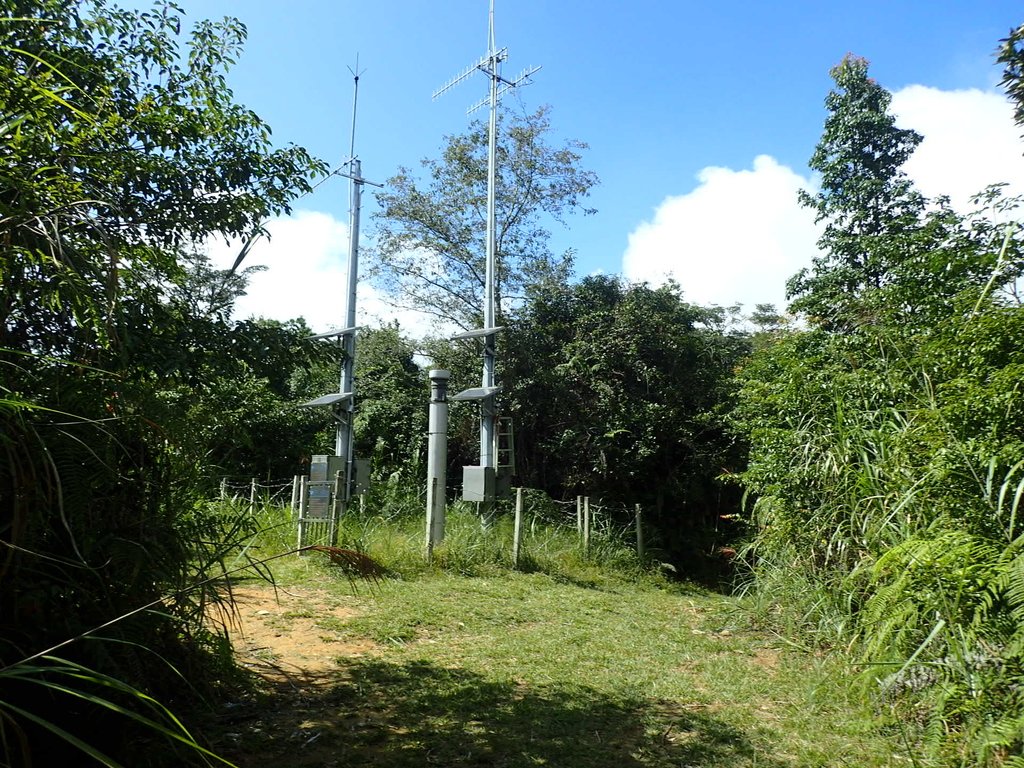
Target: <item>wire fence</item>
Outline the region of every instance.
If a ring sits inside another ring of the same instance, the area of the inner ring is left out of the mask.
[[[513,512],[516,503],[523,505],[516,516],[517,524],[528,525],[533,533],[541,526],[575,529],[586,549],[597,538],[634,543],[638,554],[642,558],[646,553],[646,531],[641,504],[611,504],[592,499],[587,495],[579,495],[573,500],[561,500],[552,498],[542,490],[523,488],[521,494],[513,494],[513,502],[499,503],[498,509]],[[300,478],[296,477],[261,481],[256,478],[223,477],[220,482],[219,496],[221,500],[231,500],[237,503],[249,503],[251,511],[268,506],[286,506],[291,508],[294,516],[299,514],[297,509]],[[365,496],[360,496],[358,505],[350,509],[362,512],[365,507]]]
[[[238,501],[247,500],[251,503],[263,506],[278,505],[288,505],[291,501],[294,482],[294,478],[264,481],[259,481],[255,478],[248,479],[225,477],[220,481],[219,499],[224,500],[233,500]]]
[[[529,505],[532,519],[550,525],[575,527],[583,542],[585,548],[589,547],[591,540],[598,537],[621,542],[635,540],[638,557],[644,557],[646,553],[646,533],[642,505],[634,505],[598,503],[586,495],[578,495],[575,500],[564,500],[552,499],[541,491],[527,489],[525,504]]]

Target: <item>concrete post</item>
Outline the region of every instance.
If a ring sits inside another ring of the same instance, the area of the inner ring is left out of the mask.
[[[591,528],[591,518],[589,497],[585,496],[583,500],[583,545],[585,555],[589,555],[590,538]]]
[[[302,476],[300,480],[300,491],[298,521],[298,538],[297,547],[300,549],[306,545],[307,531],[307,526],[306,515],[308,510],[309,490],[309,480],[308,476]]]
[[[290,505],[290,509],[293,519],[297,519],[298,515],[299,498],[301,479],[300,475],[293,476],[292,492]]]
[[[428,374],[431,385],[428,426],[426,542],[428,560],[432,555],[433,547],[443,542],[445,525],[446,490],[447,440],[448,407],[447,400],[447,387],[450,374],[447,370],[433,369]]]
[[[523,489],[521,486],[516,489],[516,500],[514,518],[513,547],[513,567],[518,569],[519,565],[524,506]]]
[[[642,561],[645,559],[645,543],[643,523],[642,508],[640,504],[635,504],[635,511],[636,545],[638,559]]]

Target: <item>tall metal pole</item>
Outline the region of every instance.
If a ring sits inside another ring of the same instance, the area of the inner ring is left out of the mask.
[[[353,450],[354,438],[353,421],[355,409],[355,392],[354,369],[356,309],[361,201],[363,181],[361,174],[361,163],[354,155],[355,134],[359,79],[358,60],[354,74],[354,87],[349,167],[347,175],[350,181],[349,244],[347,279],[347,291],[345,299],[345,328],[351,330],[339,338],[343,353],[340,378],[340,393],[352,393],[345,405],[337,424],[335,454],[345,457],[345,484],[342,495],[342,514],[352,485],[354,464]]]
[[[335,497],[331,515],[331,545],[338,529],[337,520],[344,514],[354,486],[356,463],[354,457],[355,380],[354,376],[357,290],[361,200],[362,186],[367,183],[377,187],[382,185],[362,179],[360,161],[354,156],[354,149],[359,72],[353,71],[355,85],[352,112],[352,129],[349,160],[345,163],[347,171],[336,171],[337,175],[350,179],[349,208],[349,247],[346,291],[343,298],[343,310],[346,328],[312,336],[311,339],[337,338],[341,353],[339,391],[301,404],[306,407],[328,406],[336,420],[335,456],[341,457],[343,469],[336,474]],[[300,536],[304,533],[303,515],[300,511]],[[301,490],[305,504],[308,489]],[[328,465],[334,464],[328,459]]]
[[[494,24],[494,0],[490,1],[488,64],[491,75],[489,97],[490,102],[488,156],[485,288],[483,325],[486,330],[495,328],[496,232],[496,160],[498,87],[501,57],[495,47]],[[483,397],[481,404],[480,453],[482,467],[496,467],[495,446],[495,426],[496,418],[495,395]],[[486,390],[494,386],[495,378],[497,333],[486,334],[484,342],[482,386]]]
[[[486,104],[490,106],[488,144],[487,208],[483,331],[484,345],[481,396],[472,397],[481,401],[480,454],[480,466],[495,468],[497,463],[496,440],[497,413],[495,383],[497,328],[496,330],[497,289],[496,217],[497,115],[498,104],[503,93],[529,81],[529,77],[541,68],[536,66],[525,70],[514,80],[505,79],[500,73],[500,65],[507,57],[507,49],[497,49],[494,31],[494,0],[490,0],[487,54],[432,94],[435,99],[479,70],[489,77],[489,89],[487,98],[469,108],[470,113]],[[481,333],[469,332],[454,338],[479,337]]]
[[[345,303],[345,329],[355,328],[358,267],[359,235],[362,185],[360,160],[354,158],[350,163],[350,236],[347,277],[347,291]],[[343,334],[340,340],[343,352],[339,392],[352,392],[352,398],[347,401],[344,418],[339,420],[336,438],[336,455],[345,456],[347,466],[351,468],[353,435],[352,420],[354,412],[355,388],[354,374],[355,332]]]
[[[345,480],[341,510],[343,514],[355,477],[354,440],[355,386],[354,373],[355,351],[356,309],[360,231],[361,198],[363,185],[367,183],[380,186],[363,178],[361,172],[361,161],[354,155],[359,76],[357,60],[357,69],[353,71],[354,83],[350,153],[347,172],[339,174],[350,178],[349,201],[349,247],[347,277],[347,289],[344,306],[345,330],[340,334],[339,344],[343,352],[340,377],[340,393],[352,393],[340,411],[336,433],[335,454],[345,458]]]

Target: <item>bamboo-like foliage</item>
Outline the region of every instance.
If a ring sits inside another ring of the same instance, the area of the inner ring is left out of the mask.
[[[755,532],[747,552],[761,602],[811,642],[841,644],[860,653],[867,677],[900,721],[939,764],[1004,766],[1024,750],[1024,670],[1021,503],[1024,494],[1024,309],[1019,300],[1018,281],[1024,271],[1024,229],[1018,224],[1020,200],[1004,198],[998,185],[977,196],[978,211],[966,216],[953,211],[945,200],[925,201],[900,169],[922,137],[895,126],[886,90],[867,76],[867,61],[849,55],[832,73],[836,84],[825,103],[829,114],[812,165],[823,174],[820,192],[802,197],[824,223],[821,258],[789,283],[795,308],[809,312],[809,330],[769,337],[740,375],[743,389],[734,420],[751,442],[750,464],[743,478],[753,504]],[[1020,103],[1020,30],[1014,31],[1001,50],[1010,97]],[[791,607],[778,606],[778,595],[790,599]]]
[[[43,763],[41,732],[68,734],[64,741],[115,756],[131,739],[128,728],[103,728],[105,716],[133,713],[136,724],[163,723],[163,735],[176,739],[182,733],[150,697],[197,694],[208,681],[225,678],[225,638],[201,621],[210,601],[217,599],[208,577],[220,572],[224,554],[251,532],[252,522],[205,505],[197,482],[202,459],[187,429],[161,401],[160,376],[153,366],[157,311],[166,297],[164,286],[181,276],[180,249],[213,233],[248,236],[268,214],[286,211],[293,195],[310,188],[305,176],[320,166],[299,148],[274,150],[262,120],[233,101],[223,76],[245,39],[239,22],[197,23],[184,51],[179,49],[180,13],[172,4],[150,11],[125,11],[97,2],[0,0],[0,284],[0,573],[4,587],[0,600],[0,747]],[[16,662],[119,616],[102,642],[77,643],[43,665]],[[114,750],[91,739],[108,737]]]
[[[208,764],[233,765],[201,745],[178,718],[166,707],[150,696],[119,679],[57,656],[45,655],[30,663],[22,663],[0,670],[0,679],[6,687],[21,685],[38,688],[51,695],[55,706],[73,707],[76,701],[117,715],[171,741],[186,747],[192,753],[203,757]],[[100,749],[86,737],[77,735],[58,724],[53,718],[9,701],[0,700],[0,719],[6,747],[5,764],[33,763],[33,751],[24,735],[21,723],[31,724],[108,768],[122,768],[122,763]]]
[[[1021,506],[1024,495],[1024,397],[1018,385],[1022,362],[1016,344],[1024,319],[1022,308],[971,293],[955,306],[968,308],[940,331],[899,330],[889,326],[861,329],[855,338],[811,331],[780,340],[743,372],[747,382],[739,413],[753,437],[752,460],[745,479],[756,500],[753,507],[757,533],[747,551],[764,601],[783,607],[790,628],[814,642],[856,647],[884,699],[903,721],[925,723],[918,735],[938,759],[947,760],[966,749],[980,765],[998,765],[1022,747],[1024,656],[1024,565]]]

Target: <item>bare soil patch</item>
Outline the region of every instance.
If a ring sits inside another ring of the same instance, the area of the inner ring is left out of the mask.
[[[206,733],[216,751],[242,768],[265,768],[340,765],[338,741],[350,727],[355,715],[342,692],[350,678],[343,661],[375,654],[378,646],[369,639],[347,637],[337,629],[340,622],[360,614],[360,598],[339,599],[324,590],[291,586],[282,589],[263,584],[233,588],[235,614],[227,624],[239,665],[254,673],[257,695],[229,704]]]
[[[330,617],[334,626],[360,613],[357,598],[352,598],[352,604],[341,603],[324,590],[298,587],[274,588],[269,585],[253,585],[233,590],[237,614],[229,629],[239,663],[272,683],[304,679],[321,681],[339,670],[337,659],[365,656],[377,648],[376,644],[365,638],[348,638],[338,631],[324,626],[324,619]]]

